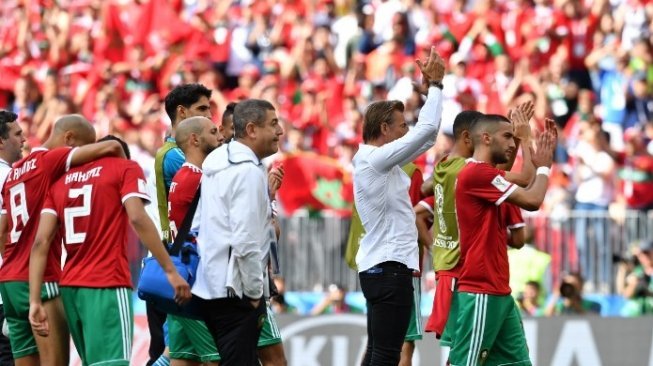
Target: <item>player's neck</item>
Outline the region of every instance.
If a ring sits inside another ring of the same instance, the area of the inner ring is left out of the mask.
[[[491,153],[489,150],[481,149],[476,149],[472,157],[475,160],[480,162],[484,162],[494,167],[496,167],[497,164],[493,162]]]
[[[464,150],[459,146],[455,144],[454,144],[452,149],[448,156],[449,158],[450,159],[457,158],[461,157],[466,159],[472,156],[470,154],[466,154]]]
[[[187,152],[185,156],[186,158],[186,162],[191,164],[197,167],[201,167],[203,162],[206,157],[207,156],[199,151],[192,150]]]
[[[11,158],[7,156],[10,155],[4,152],[6,151],[0,151],[0,160],[5,163],[6,163],[10,166],[16,161],[9,161],[14,159]],[[2,165],[1,163],[0,165]]]

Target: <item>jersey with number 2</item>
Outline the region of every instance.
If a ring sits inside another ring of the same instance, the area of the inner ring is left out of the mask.
[[[29,281],[29,259],[39,222],[40,212],[48,190],[55,181],[70,168],[71,148],[65,147],[49,150],[44,148],[34,148],[28,156],[17,162],[9,173],[2,191],[3,201],[2,214],[7,216],[7,227],[9,234],[6,240],[6,249],[3,257],[4,262],[0,270],[0,281]],[[55,238],[48,255],[44,276],[45,282],[58,281],[61,274],[61,249],[60,238]]]
[[[128,216],[123,205],[129,198],[136,197],[149,202],[143,171],[135,162],[121,158],[107,157],[72,169],[57,181],[50,191],[43,208],[43,214],[55,214],[59,219],[60,227],[67,253],[67,257],[60,283],[61,286],[100,288],[132,287],[127,255],[127,232],[129,225]]]

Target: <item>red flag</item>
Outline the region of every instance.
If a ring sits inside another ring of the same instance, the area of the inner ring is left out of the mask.
[[[143,46],[147,54],[155,54],[167,49],[170,46],[186,38],[191,30],[191,26],[182,21],[170,2],[166,0],[151,0],[143,6],[140,18],[136,26],[134,43]]]
[[[338,215],[347,216],[351,214],[351,205],[353,201],[353,184],[351,175],[347,172],[337,160],[309,152],[288,154],[281,162],[284,169],[284,177],[282,185],[278,192],[280,202],[287,213],[292,214],[298,209],[304,207],[314,210],[330,209]]]

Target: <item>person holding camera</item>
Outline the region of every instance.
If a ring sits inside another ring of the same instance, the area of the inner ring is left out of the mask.
[[[560,315],[584,315],[589,314],[600,315],[601,307],[598,303],[583,298],[582,292],[584,281],[580,273],[571,273],[564,276],[559,288],[555,290],[544,312],[545,316]]]
[[[633,249],[633,254],[636,264],[631,273],[627,275],[623,292],[623,296],[628,300],[622,313],[627,316],[639,316],[653,313],[653,285],[650,278],[653,274],[653,241],[641,241]]]

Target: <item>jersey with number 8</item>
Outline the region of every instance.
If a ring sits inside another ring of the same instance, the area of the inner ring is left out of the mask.
[[[50,191],[43,207],[43,213],[56,215],[60,223],[60,232],[66,246],[67,258],[60,282],[60,286],[99,288],[132,287],[127,255],[128,216],[122,204],[131,197],[137,197],[149,202],[143,171],[135,162],[119,158],[107,157],[72,169],[57,181]]]
[[[0,270],[0,282],[13,281],[29,281],[29,257],[39,223],[39,215],[49,187],[70,167],[71,148],[64,147],[51,150],[43,148],[34,148],[30,154],[15,164],[13,169],[9,173],[5,184],[2,190],[3,201],[2,214],[7,216],[9,236],[3,258],[4,262]],[[61,274],[61,245],[52,245],[49,254],[44,276],[44,282],[58,281]]]

